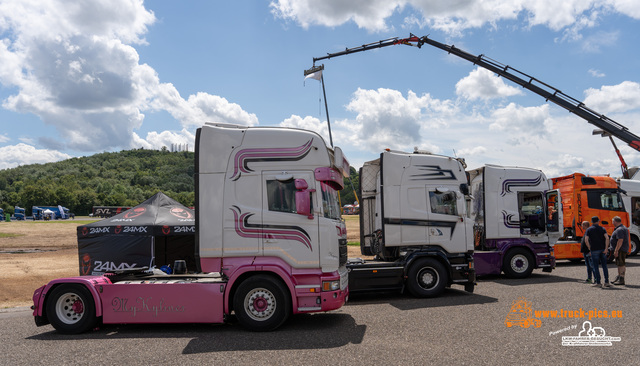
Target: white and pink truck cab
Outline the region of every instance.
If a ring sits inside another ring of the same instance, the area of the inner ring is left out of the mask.
[[[196,254],[199,264],[198,273],[164,274],[157,270],[142,269],[122,271],[101,276],[88,276],[56,279],[36,290],[33,297],[35,322],[38,326],[50,324],[61,333],[79,333],[93,328],[100,322],[104,324],[151,323],[221,323],[234,312],[240,324],[250,330],[265,331],[276,329],[293,314],[328,311],[340,308],[348,298],[346,228],[341,218],[337,192],[343,188],[343,177],[349,173],[349,165],[341,150],[328,148],[322,137],[313,132],[297,129],[270,127],[251,127],[222,124],[205,124],[196,134]]]

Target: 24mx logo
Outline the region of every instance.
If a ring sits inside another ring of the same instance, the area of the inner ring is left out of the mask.
[[[147,233],[147,228],[149,227],[143,226],[117,226],[115,230],[116,235],[117,234],[124,233]]]
[[[89,230],[89,234],[95,234],[110,233],[110,227],[101,227],[99,228],[90,228]]]
[[[175,232],[173,233],[195,233],[195,226],[175,226],[173,231]]]
[[[107,261],[102,261],[96,260],[94,263],[94,268],[93,270],[97,272],[104,272],[135,268],[135,267],[137,263],[130,264],[126,263],[123,262],[116,266],[117,265],[113,262]]]

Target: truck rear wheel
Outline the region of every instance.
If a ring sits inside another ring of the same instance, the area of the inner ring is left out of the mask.
[[[520,248],[514,248],[507,252],[507,254],[504,258],[503,263],[503,270],[506,276],[510,278],[525,278],[529,276],[533,270],[534,265],[532,256],[527,250]]]
[[[97,321],[95,305],[92,295],[85,286],[77,284],[64,284],[54,288],[48,298],[46,305],[46,312],[48,320],[57,331],[64,334],[76,334],[84,332],[91,329],[96,325]]]
[[[437,260],[433,258],[421,258],[412,263],[408,272],[407,287],[413,296],[420,297],[433,297],[437,296],[443,292],[448,282],[448,274],[444,266]]]
[[[241,283],[234,296],[233,303],[234,310],[239,323],[244,327],[253,331],[268,331],[275,330],[287,320],[291,313],[291,302],[288,292],[282,283],[278,280],[270,276],[258,275],[250,278]]]

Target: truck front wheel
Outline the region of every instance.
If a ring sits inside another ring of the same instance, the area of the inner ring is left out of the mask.
[[[629,243],[629,256],[633,256],[637,254],[640,246],[640,240],[635,236],[631,236],[631,239]]]
[[[504,258],[503,263],[503,270],[506,276],[510,278],[525,278],[529,276],[533,270],[534,264],[533,259],[527,250],[520,248],[514,248],[507,252],[507,254]]]
[[[54,328],[59,332],[65,334],[76,334],[84,332],[93,328],[97,322],[94,299],[91,294],[85,286],[77,284],[65,284],[54,288],[48,298],[46,306],[46,311],[47,317]]]
[[[291,303],[288,292],[282,283],[270,276],[258,275],[249,278],[240,284],[234,296],[233,303],[234,310],[239,323],[244,327],[253,331],[269,331],[274,330],[284,323],[290,315],[291,311]]]
[[[433,297],[437,296],[443,292],[448,282],[448,274],[444,266],[437,260],[433,258],[421,258],[414,262],[409,269],[407,280],[407,287],[411,293],[413,295],[417,297]]]

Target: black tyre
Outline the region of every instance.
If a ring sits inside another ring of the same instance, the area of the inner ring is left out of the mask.
[[[475,288],[475,284],[473,283],[466,283],[464,286],[465,291],[469,293],[473,293]]]
[[[54,288],[47,300],[46,307],[46,312],[48,320],[57,331],[64,334],[78,334],[94,328],[97,322],[96,312],[94,300],[90,292],[85,286],[77,284],[65,284]]]
[[[422,258],[414,261],[409,268],[407,280],[407,288],[413,296],[420,297],[435,297],[442,293],[448,283],[448,273],[444,265],[434,258]]]
[[[581,258],[572,258],[568,260],[572,263],[578,264],[581,263],[583,259]]]
[[[640,239],[639,239],[635,236],[631,236],[630,239],[631,239],[629,243],[629,252],[628,256],[633,256],[637,254],[639,250],[640,246]]]
[[[529,276],[533,270],[534,266],[534,261],[531,255],[527,250],[520,248],[515,248],[508,251],[503,261],[503,271],[508,278],[525,278]]]
[[[247,329],[254,331],[268,331],[275,330],[287,320],[291,313],[291,301],[289,292],[281,281],[273,277],[265,275],[257,275],[247,279],[239,285],[235,293],[233,301],[233,306],[238,322]]]

